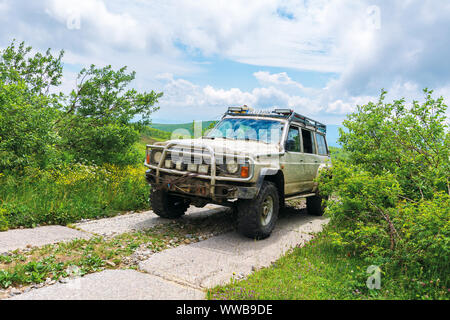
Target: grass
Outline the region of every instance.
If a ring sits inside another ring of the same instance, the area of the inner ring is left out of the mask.
[[[123,211],[138,210],[143,210],[149,207],[148,201],[149,187],[144,177],[145,168],[141,166],[135,167],[131,166],[121,167],[106,165],[100,167],[77,164],[45,171],[29,168],[20,176],[8,175],[0,176],[0,229],[23,227],[34,227],[38,225],[60,224],[64,225],[84,219],[90,219],[111,216]]]
[[[48,170],[41,170],[34,168],[25,168],[24,172],[13,174],[0,174],[0,231],[21,227],[35,227],[41,225],[65,225],[84,219],[95,219],[112,216],[125,211],[136,211],[149,209],[148,197],[150,190],[144,174],[146,169],[143,165],[145,154],[146,145],[169,139],[171,134],[157,129],[148,128],[142,132],[140,141],[135,146],[143,161],[133,166],[116,166],[107,164],[102,166],[75,164],[58,165]]]
[[[200,236],[204,239],[230,230],[231,222],[231,216],[227,214],[198,218],[194,221],[180,220],[171,223],[156,226],[146,231],[127,233],[112,238],[98,237],[87,240],[78,240],[35,248],[14,251],[6,255],[0,255],[0,288],[17,287],[43,283],[48,279],[56,281],[71,275],[72,270],[76,269],[79,276],[108,269],[136,269],[138,261],[129,258],[138,251],[154,253],[186,243],[197,242]]]
[[[429,294],[418,294],[411,287],[416,281],[418,286],[424,286],[414,279],[406,279],[382,271],[380,290],[368,290],[366,283],[367,279],[370,275],[366,273],[369,264],[362,259],[349,253],[345,253],[331,244],[325,231],[315,237],[311,242],[300,248],[296,248],[274,263],[271,267],[262,269],[249,276],[246,280],[233,281],[228,285],[217,287],[208,292],[207,297],[212,300],[305,300],[356,300],[367,299],[371,300],[382,299],[448,299],[448,289],[439,285],[439,283],[425,284],[430,287]]]

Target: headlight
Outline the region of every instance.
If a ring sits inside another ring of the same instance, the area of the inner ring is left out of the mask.
[[[159,164],[160,161],[162,156],[162,152],[160,151],[155,151],[153,154],[152,159],[153,157],[153,162]]]
[[[227,164],[226,166],[228,173],[232,174],[236,174],[239,170],[239,164],[233,161],[232,161],[228,163]]]

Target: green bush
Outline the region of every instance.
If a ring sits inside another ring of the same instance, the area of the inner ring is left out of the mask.
[[[321,193],[333,196],[333,200],[328,201],[328,206],[327,210],[333,225],[339,226],[339,233],[333,234],[336,244],[348,246],[351,251],[355,251],[360,254],[378,257],[383,257],[387,249],[394,248],[395,244],[395,233],[391,228],[391,214],[399,200],[400,188],[398,183],[393,175],[387,174],[379,176],[365,171],[358,167],[339,162],[335,162],[331,171],[332,179],[324,176],[321,181]]]
[[[73,155],[73,161],[80,162],[88,162],[100,165],[107,163],[119,165],[131,165],[143,162],[143,157],[134,149],[134,144],[139,141],[140,133],[130,126],[120,125],[116,123],[112,123],[98,126],[95,121],[74,116],[60,133],[62,140],[63,148]]]
[[[19,169],[25,166],[46,167],[57,157],[57,152],[55,145],[58,140],[57,136],[53,130],[52,124],[57,114],[55,109],[50,107],[48,98],[30,95],[25,83],[13,84],[5,84],[0,79],[0,171]]]
[[[340,130],[340,141],[350,163],[363,166],[365,170],[378,174],[390,173],[395,175],[402,188],[404,195],[412,199],[431,198],[435,192],[443,191],[450,194],[450,135],[448,121],[446,114],[447,107],[442,97],[436,100],[432,96],[432,91],[425,89],[425,102],[421,104],[414,100],[410,106],[406,105],[404,99],[398,100],[391,103],[384,103],[386,92],[383,91],[379,101],[358,107],[356,112],[350,115],[343,123],[347,130]]]
[[[8,211],[0,207],[0,231],[4,231],[8,230],[9,226],[8,220],[6,216],[7,212]]]
[[[348,130],[342,131],[340,138],[346,157],[333,159],[333,168],[319,176],[320,192],[329,198],[327,212],[331,219],[328,234],[334,245],[365,258],[368,263],[380,266],[383,270],[397,276],[400,285],[407,287],[412,298],[425,297],[439,297],[450,285],[448,276],[450,245],[450,173],[449,162],[450,138],[446,114],[447,107],[441,98],[434,100],[431,91],[425,90],[426,98],[424,103],[413,102],[410,107],[406,107],[403,99],[390,104],[384,103],[385,91],[377,104],[371,103],[359,107],[344,123]]]
[[[438,193],[430,200],[423,200],[416,202],[411,202],[403,201],[398,206],[398,215],[395,219],[394,224],[398,226],[400,242],[396,253],[396,258],[404,271],[412,275],[416,274],[430,278],[437,277],[443,285],[450,287],[450,281],[448,274],[450,267],[450,196],[442,193]]]

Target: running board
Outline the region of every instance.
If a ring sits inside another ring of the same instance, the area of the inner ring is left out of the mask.
[[[314,196],[318,195],[315,193],[312,193],[308,194],[301,194],[288,197],[285,198],[286,201],[302,198],[305,198]]]

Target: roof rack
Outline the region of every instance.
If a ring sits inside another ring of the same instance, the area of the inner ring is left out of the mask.
[[[310,126],[321,132],[326,133],[327,129],[326,125],[317,121],[297,113],[290,109],[276,109],[272,111],[255,111],[254,109],[245,105],[241,107],[230,107],[224,116],[228,115],[251,116],[261,116],[274,117],[286,119],[290,121],[302,124],[306,126]]]

